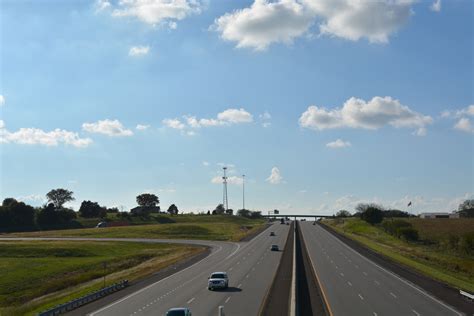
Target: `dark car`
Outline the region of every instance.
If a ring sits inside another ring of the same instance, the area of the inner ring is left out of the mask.
[[[278,245],[271,245],[271,251],[279,251],[279,249]]]
[[[192,315],[190,309],[186,308],[173,308],[169,310],[168,310],[166,314],[166,316],[190,316]]]
[[[270,236],[275,236],[275,234],[272,230],[272,232],[270,232]]]

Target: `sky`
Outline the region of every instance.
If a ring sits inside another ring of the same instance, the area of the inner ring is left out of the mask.
[[[352,212],[359,202],[373,202],[413,213],[455,210],[461,201],[474,196],[474,105],[473,22],[474,2],[469,0],[381,0],[377,1],[331,0],[154,0],[26,1],[0,0],[0,198],[13,197],[38,207],[45,202],[45,194],[53,188],[72,189],[76,200],[68,205],[77,210],[83,200],[94,200],[107,207],[133,208],[137,194],[147,192],[157,194],[164,209],[174,202],[182,212],[199,212],[211,210],[222,201],[222,167],[228,166],[229,207],[235,210],[242,208],[242,177],[245,173],[246,208],[266,212],[276,209],[286,213],[333,214],[342,208]]]

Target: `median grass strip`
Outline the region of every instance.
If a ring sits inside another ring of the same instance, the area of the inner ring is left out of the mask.
[[[363,244],[369,248],[388,257],[393,260],[415,269],[421,273],[450,285],[456,288],[465,290],[470,292],[474,292],[474,255],[457,251],[448,251],[432,240],[426,240],[419,242],[408,242],[397,238],[384,232],[380,226],[373,226],[359,219],[352,219],[347,219],[325,220],[323,223],[332,227],[341,233]],[[443,239],[442,235],[456,234],[456,228],[460,225],[460,221],[450,224],[451,219],[445,219],[443,232],[436,232],[438,237]],[[430,233],[421,229],[419,232],[422,237],[426,238]],[[466,219],[467,222],[461,224],[468,227],[474,222],[470,219]],[[415,223],[414,226],[419,229],[424,226]],[[451,224],[452,228],[445,228]],[[472,225],[468,230],[472,231]]]
[[[265,222],[264,220],[253,220],[236,216],[198,216],[181,215],[177,216],[165,216],[175,223],[124,226],[120,227],[97,228],[44,231],[25,233],[7,234],[3,236],[30,237],[89,237],[128,238],[144,238],[187,239],[215,240],[224,241],[238,241],[255,231],[261,228]]]
[[[178,261],[201,252],[203,248],[180,245],[121,242],[47,241],[1,241],[0,246],[0,267],[2,274],[0,281],[0,315],[31,315],[45,309],[84,295],[103,286],[103,276],[105,272],[108,285],[123,279],[135,280],[151,274]],[[105,271],[103,262],[108,263]]]

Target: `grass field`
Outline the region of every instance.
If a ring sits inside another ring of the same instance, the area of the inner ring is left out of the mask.
[[[405,241],[388,234],[379,226],[373,226],[359,219],[325,220],[324,223],[334,228],[339,232],[396,261],[413,268],[426,275],[460,289],[474,293],[474,256],[456,251],[446,251],[436,240],[444,240],[453,234],[463,235],[474,231],[474,221],[470,219],[455,220],[451,219],[433,220],[413,219],[409,220],[418,231],[424,241],[415,243]]]
[[[232,241],[237,241],[262,227],[266,221],[262,220],[251,220],[246,218],[235,216],[194,216],[190,215],[168,216],[163,215],[159,218],[174,221],[174,223],[162,224],[136,225],[118,227],[75,229],[66,230],[44,231],[9,234],[5,236],[42,237],[85,237],[138,238],[196,239],[209,240]]]
[[[107,262],[106,279],[108,284],[124,279],[134,280],[142,277],[182,259],[202,251],[203,248],[178,245],[117,242],[34,241],[1,241],[0,246],[0,269],[2,273],[0,280],[0,308],[11,307],[18,307],[3,309],[0,315],[16,315],[31,314],[102,287],[104,271],[103,263]]]

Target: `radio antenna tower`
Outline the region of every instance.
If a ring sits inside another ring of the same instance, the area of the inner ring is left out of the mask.
[[[227,167],[223,167],[224,176],[223,177],[223,205],[227,211],[229,209],[228,206],[228,202],[227,185],[227,178],[228,180],[226,173]]]

